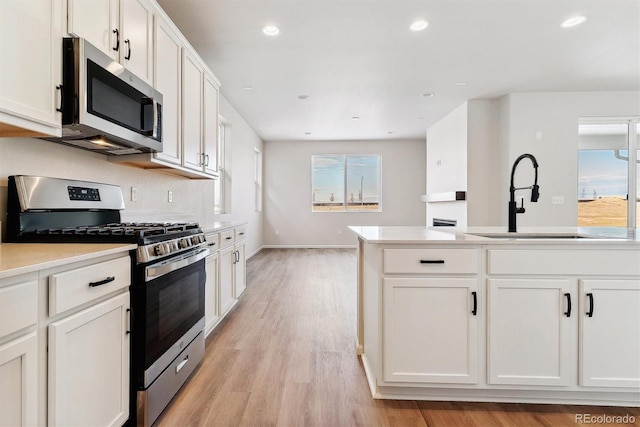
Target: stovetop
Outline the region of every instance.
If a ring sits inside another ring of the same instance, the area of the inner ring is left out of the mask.
[[[126,222],[124,223],[113,223],[101,225],[88,226],[66,227],[43,229],[37,229],[28,234],[35,238],[47,236],[50,236],[50,241],[57,241],[64,242],[68,236],[75,236],[80,242],[82,238],[92,239],[95,241],[101,238],[108,242],[136,242],[154,236],[166,236],[189,231],[200,231],[198,223],[145,222]]]

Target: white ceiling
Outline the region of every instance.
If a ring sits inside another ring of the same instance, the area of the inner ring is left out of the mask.
[[[630,90],[640,90],[640,1],[633,0],[157,0],[201,55],[222,83],[221,92],[263,140],[350,140],[424,138],[428,127],[466,100],[498,97],[512,92]],[[585,15],[588,19],[583,25],[568,29],[560,28],[561,22],[574,15]],[[408,27],[417,18],[427,19],[431,25],[423,32],[411,32]],[[260,30],[269,23],[280,27],[280,34],[274,37],[265,36]],[[298,95],[309,95],[307,100],[299,100]]]

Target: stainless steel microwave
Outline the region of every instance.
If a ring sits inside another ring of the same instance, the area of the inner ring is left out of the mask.
[[[76,147],[111,155],[119,155],[162,151],[162,95],[151,86],[82,38],[64,38],[63,43],[63,74],[61,106],[62,120],[62,138],[45,138],[47,139]]]

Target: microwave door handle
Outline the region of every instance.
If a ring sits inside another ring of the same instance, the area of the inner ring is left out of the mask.
[[[158,134],[158,104],[156,99],[152,97],[153,117],[152,138],[157,138]]]

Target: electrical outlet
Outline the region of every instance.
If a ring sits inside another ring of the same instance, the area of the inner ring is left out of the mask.
[[[136,202],[137,200],[137,188],[135,187],[131,187],[131,192],[130,199],[131,197],[131,202]]]
[[[279,235],[279,231],[280,230],[276,229],[275,228],[274,233],[276,236]]]
[[[338,233],[337,231],[338,235],[340,235],[341,236],[343,232],[342,233],[342,229],[338,229]]]
[[[556,205],[560,205],[564,204],[564,197],[562,196],[553,196],[552,199],[552,204]]]
[[[173,201],[173,195],[171,190],[168,190],[167,197],[168,203],[172,203]]]

